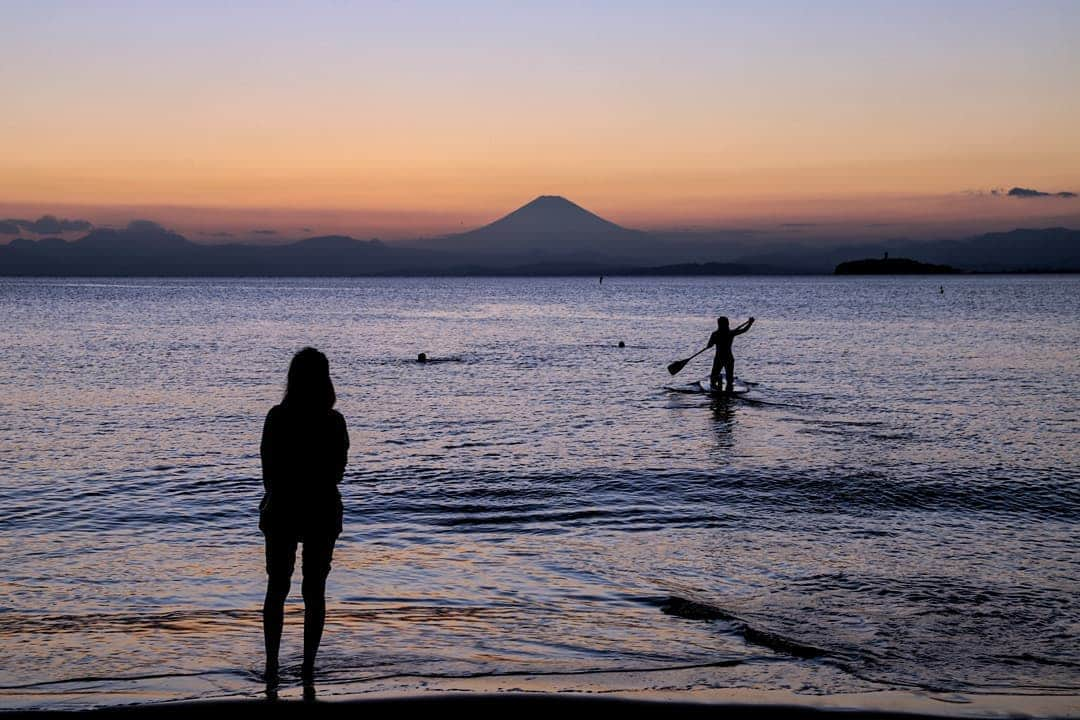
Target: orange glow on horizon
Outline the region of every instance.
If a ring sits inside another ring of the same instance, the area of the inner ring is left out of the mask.
[[[55,214],[62,208],[183,208],[249,214],[237,223],[262,225],[264,212],[351,219],[339,226],[402,236],[452,231],[489,221],[540,194],[560,194],[618,223],[641,227],[862,218],[913,221],[1076,216],[1077,204],[974,204],[964,193],[1004,186],[1080,192],[1080,100],[1076,36],[1080,15],[1066,8],[925,9],[852,6],[845,14],[782,5],[752,11],[678,3],[611,14],[596,8],[493,11],[480,7],[414,9],[333,4],[303,11],[282,7],[255,14],[217,8],[37,6],[13,9],[10,60],[0,70],[7,98],[0,134],[0,201],[20,218],[36,207]]]

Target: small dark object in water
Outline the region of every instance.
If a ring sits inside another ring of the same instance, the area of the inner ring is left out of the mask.
[[[416,362],[429,365],[444,363],[450,363],[465,362],[463,358],[455,356],[451,357],[428,357],[425,352],[418,354]]]
[[[625,342],[623,341],[619,341],[618,346],[620,348],[625,348]]]

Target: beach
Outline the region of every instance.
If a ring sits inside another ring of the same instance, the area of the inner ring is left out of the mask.
[[[477,718],[500,717],[523,713],[556,714],[561,717],[594,717],[598,712],[622,717],[751,718],[864,718],[874,720],[933,718],[961,719],[1015,717],[1074,718],[1080,710],[1077,698],[1036,699],[1013,696],[988,696],[980,699],[938,698],[898,693],[883,696],[830,698],[822,702],[810,702],[782,692],[745,693],[729,692],[661,694],[606,694],[468,690],[460,688],[452,692],[434,690],[406,695],[375,693],[356,696],[347,693],[329,698],[305,699],[289,696],[274,700],[260,699],[205,700],[186,702],[169,701],[128,704],[77,711],[14,711],[4,713],[6,717],[66,717],[105,718],[144,717],[163,718],[188,717],[194,713],[252,713],[264,717],[399,717],[403,714],[448,714]]]

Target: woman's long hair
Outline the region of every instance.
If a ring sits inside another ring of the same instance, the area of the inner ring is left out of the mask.
[[[336,403],[336,394],[330,377],[328,360],[323,353],[312,347],[305,347],[294,355],[289,367],[287,385],[282,403],[285,408],[307,411],[329,411]]]

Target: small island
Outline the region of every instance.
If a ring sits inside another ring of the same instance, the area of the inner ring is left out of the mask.
[[[927,263],[905,258],[890,258],[886,257],[882,259],[867,259],[843,262],[837,265],[834,270],[834,275],[894,275],[917,274],[956,274],[962,271],[947,265],[939,265]]]

